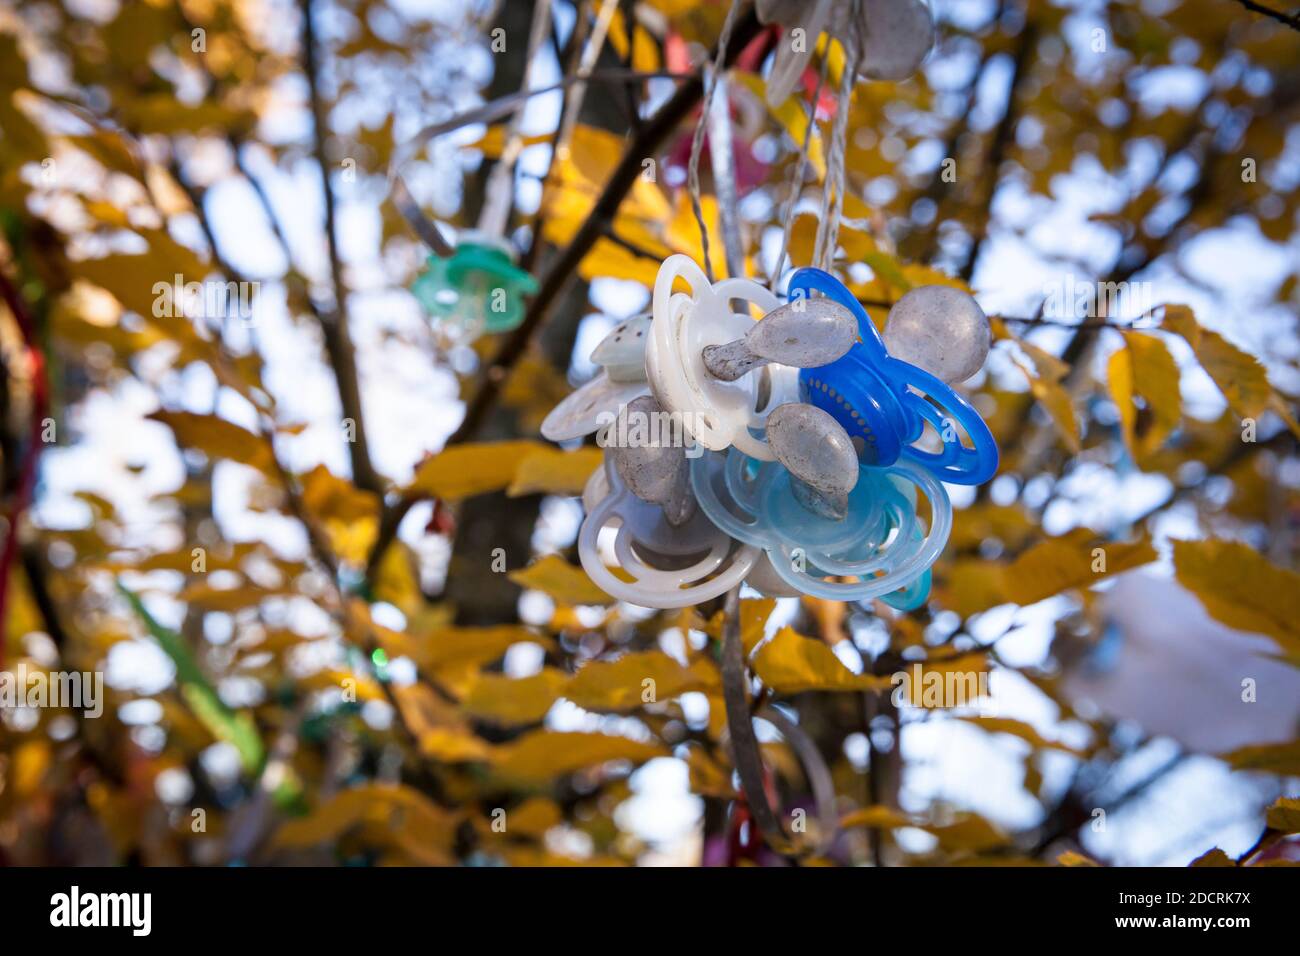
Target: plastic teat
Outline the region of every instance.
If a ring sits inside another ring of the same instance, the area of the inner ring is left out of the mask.
[[[674,526],[681,526],[695,513],[695,500],[689,488],[689,465],[684,447],[658,443],[657,416],[665,413],[651,396],[643,396],[628,403],[620,412],[620,418],[627,418],[620,425],[618,435],[647,435],[647,441],[610,448],[610,454],[620,477],[630,492],[643,501],[660,505],[668,522]]]
[[[883,334],[884,344],[892,356],[923,369],[949,384],[964,381],[982,368],[991,348],[991,332],[989,320],[973,297],[961,290],[945,286],[931,285],[913,289],[900,298],[889,311]]]
[[[591,362],[603,367],[611,382],[620,383],[646,382],[645,355],[647,338],[651,325],[651,316],[643,315],[625,321],[619,325],[604,338],[591,353]]]
[[[857,339],[857,321],[848,309],[832,300],[822,298],[791,301],[771,311],[740,338],[725,344],[708,346],[701,352],[705,366],[714,377],[729,382],[771,362],[799,368],[816,367],[831,363],[845,354]]]
[[[859,75],[872,79],[896,81],[906,79],[918,70],[934,44],[934,23],[930,10],[922,0],[861,0],[860,15],[860,28],[863,46],[858,68]]]
[[[767,419],[767,440],[778,461],[787,468],[793,478],[792,489],[795,498],[810,511],[833,520],[842,520],[848,513],[848,494],[856,486],[859,475],[859,463],[856,451],[843,427],[827,412],[806,403],[788,403],[775,408]]]

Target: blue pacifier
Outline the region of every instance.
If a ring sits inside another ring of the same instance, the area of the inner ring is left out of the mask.
[[[833,600],[867,600],[879,597],[904,611],[921,605],[929,595],[929,568],[941,553],[951,529],[951,505],[942,484],[930,473],[907,462],[885,468],[860,467],[858,481],[848,495],[846,516],[838,519],[817,513],[803,504],[795,480],[779,462],[759,462],[733,448],[724,453],[710,452],[691,463],[691,485],[700,508],[719,529],[738,540],[765,550],[776,575],[799,592]],[[916,489],[923,491],[932,505],[928,533],[916,516]],[[854,582],[830,581],[831,576],[859,578]]]
[[[831,364],[799,371],[800,399],[828,412],[848,433],[864,465],[891,466],[898,462],[913,462],[948,483],[972,485],[984,483],[998,471],[998,448],[985,422],[972,406],[934,373],[891,355],[870,317],[854,295],[834,276],[815,268],[802,268],[793,275],[789,289],[791,300],[810,297],[815,291],[852,310],[858,321],[861,341]],[[909,292],[890,312],[890,323],[900,316],[900,340],[958,380],[976,372],[987,353],[987,321],[969,294],[944,286],[927,286]],[[925,451],[913,444],[922,437],[927,422],[944,442],[940,452]],[[949,336],[950,329],[944,327],[945,316],[955,312],[963,335]],[[983,353],[979,351],[977,316],[984,323]],[[963,444],[955,426],[966,432],[972,447]]]

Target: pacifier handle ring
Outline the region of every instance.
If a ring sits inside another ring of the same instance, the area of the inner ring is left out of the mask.
[[[724,535],[717,535],[705,556],[692,565],[676,570],[663,570],[652,567],[636,554],[633,548],[634,541],[629,526],[620,518],[615,540],[615,553],[621,567],[639,581],[678,587],[702,579],[722,565],[729,549],[729,543]]]
[[[798,535],[783,530],[780,524],[769,523],[769,539],[773,547],[787,543],[803,550],[806,555],[838,553],[852,547],[871,535],[873,531],[888,515],[881,513],[889,507],[871,497],[866,508],[855,511],[854,504],[859,503],[868,490],[869,475],[864,477],[859,464],[859,483],[849,495],[849,508],[845,518],[834,523],[812,517],[813,526],[802,528]],[[774,511],[773,496],[779,496],[795,479],[782,469],[772,466],[759,475],[760,486],[755,513],[765,512],[770,514]]]
[[[653,392],[668,412],[691,413],[687,425],[694,439],[709,450],[722,450],[734,444],[751,457],[769,462],[775,458],[765,440],[750,433],[752,428],[761,428],[768,410],[797,397],[797,375],[779,374],[771,376],[772,396],[761,413],[755,406],[757,395],[755,380],[744,375],[734,383],[714,379],[708,372],[700,352],[710,344],[721,344],[718,333],[725,328],[728,341],[741,335],[755,324],[753,315],[732,310],[732,300],[743,300],[768,313],[780,306],[780,299],[755,281],[737,276],[712,284],[692,259],[680,253],[666,258],[657,275],[652,298],[652,322],[646,357],[647,374]],[[676,278],[683,277],[691,290],[689,294],[672,292]]]
[[[899,456],[936,469],[943,480],[956,484],[977,485],[989,480],[997,471],[999,464],[999,450],[987,424],[974,407],[962,396],[931,373],[891,357],[888,366],[892,378],[903,385],[902,402],[935,425],[929,414],[944,412],[963,429],[971,440],[973,448],[966,448],[956,434],[945,446],[956,445],[956,462],[969,462],[963,468],[953,463],[947,446],[944,453],[927,452],[905,444]],[[917,388],[930,398],[939,400],[941,408],[909,389],[908,385]],[[943,425],[939,427],[941,438]]]
[[[608,524],[617,495],[609,493],[583,521],[578,538],[578,552],[583,569],[596,585],[615,599],[639,606],[663,609],[688,607],[717,597],[744,579],[757,559],[758,550],[749,545],[740,545],[733,554],[731,565],[724,571],[708,581],[670,592],[664,591],[657,592],[636,582],[628,582],[616,577],[600,559],[597,546],[599,532]]]
[[[951,387],[926,370],[889,355],[879,333],[866,310],[837,278],[821,270],[809,267],[798,270],[790,280],[790,291],[802,291],[805,295],[818,291],[850,309],[858,320],[862,343],[875,361],[881,382],[898,393],[895,401],[900,408],[924,415],[915,402],[925,402],[909,390],[908,385],[915,386],[942,403],[949,416],[960,424],[972,441],[974,448],[966,449],[957,437],[944,445],[956,444],[961,451],[950,452],[945,448],[945,455],[955,454],[957,462],[974,462],[963,467],[953,463],[953,458],[916,450],[910,443],[902,442],[899,457],[910,459],[924,466],[937,468],[944,480],[957,484],[977,485],[986,481],[996,473],[999,462],[997,445],[986,423],[970,403]]]
[[[887,549],[882,541],[870,558],[853,561],[843,561],[831,555],[820,552],[815,555],[806,552],[807,562],[829,575],[867,577],[879,570],[893,571],[894,562],[911,560],[924,543],[914,522],[905,525],[901,520],[896,523],[897,536]],[[903,519],[906,506],[896,502],[892,504],[896,517]]]
[[[695,393],[700,392],[700,400],[706,400],[698,382],[693,382],[686,361],[679,361],[680,344],[685,332],[683,326],[699,305],[713,298],[712,285],[697,264],[685,254],[675,254],[664,260],[657,275],[652,297],[651,341],[647,345],[647,371],[652,391],[666,411],[678,413],[692,412],[691,434],[693,438],[706,448],[724,448],[731,443],[732,433],[715,409],[697,410],[704,401],[696,401]],[[672,292],[677,277],[684,278],[691,290],[689,294]]]
[[[699,506],[706,511],[706,515],[720,530],[748,546],[763,547],[767,542],[765,537],[759,533],[757,520],[748,523],[732,514],[713,489],[709,457],[705,456],[691,463],[691,485]],[[736,501],[736,505],[754,517],[753,512],[740,501]],[[709,455],[726,455],[726,452],[714,452]]]
[[[782,547],[783,561],[772,560],[773,569],[787,584],[813,596],[834,600],[865,600],[894,592],[909,586],[933,565],[946,544],[952,528],[952,514],[947,494],[940,482],[925,469],[906,463],[882,469],[888,474],[900,476],[914,483],[924,491],[931,504],[931,526],[920,548],[899,566],[882,576],[859,582],[832,582],[817,578],[805,572],[794,571],[789,555]],[[810,556],[806,559],[820,568]]]

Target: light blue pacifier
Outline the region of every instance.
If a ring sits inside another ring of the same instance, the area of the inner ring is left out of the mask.
[[[838,518],[807,504],[808,490],[779,462],[759,462],[733,448],[724,453],[711,452],[691,463],[691,484],[699,507],[718,528],[740,541],[764,549],[778,578],[801,593],[834,600],[869,600],[877,597],[902,610],[916,608],[928,597],[930,582],[929,568],[941,553],[951,529],[951,505],[942,484],[930,473],[907,462],[884,468],[860,466],[857,482],[847,494],[844,517]],[[924,492],[931,504],[930,529],[925,531],[916,514],[916,489]],[[831,576],[859,578],[854,582],[830,581]]]

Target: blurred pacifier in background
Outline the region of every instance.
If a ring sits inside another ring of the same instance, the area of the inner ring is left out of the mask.
[[[449,257],[432,254],[428,257],[425,268],[412,284],[411,291],[428,314],[454,338],[468,342],[482,334],[510,331],[518,327],[525,314],[524,297],[537,291],[536,279],[516,265],[513,249],[504,241],[481,233],[467,232]]]

